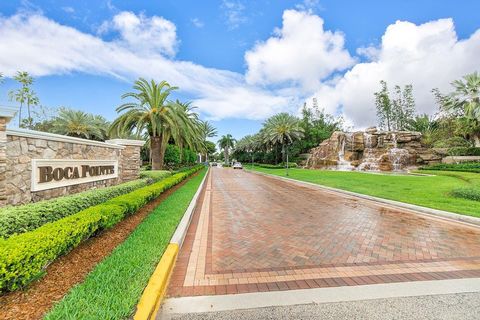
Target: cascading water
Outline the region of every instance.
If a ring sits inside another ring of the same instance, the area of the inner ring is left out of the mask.
[[[395,133],[392,133],[392,138],[393,148],[389,150],[389,157],[392,163],[393,169],[393,171],[401,171],[406,163],[407,163],[409,156],[409,151],[405,149],[398,148],[398,142],[397,137]]]
[[[337,163],[337,167],[336,170],[343,171],[349,171],[354,170],[354,168],[351,164],[351,162],[347,161],[345,158],[345,151],[346,147],[347,135],[353,136],[353,134],[347,133],[342,137],[341,138],[338,154],[339,159]]]
[[[361,164],[359,165],[358,169],[361,170],[368,170],[375,171],[379,170],[378,160],[374,152],[373,137],[371,134],[365,132],[364,135],[364,149],[363,160]]]

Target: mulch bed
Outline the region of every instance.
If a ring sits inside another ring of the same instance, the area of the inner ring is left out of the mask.
[[[128,237],[133,230],[137,227],[148,214],[152,211],[167,197],[190,179],[186,179],[162,194],[154,200],[147,204],[134,214],[127,217],[112,228],[104,231],[98,235],[87,240],[67,254],[59,258],[47,267],[45,275],[23,290],[8,293],[0,296],[0,319],[41,319],[45,313],[49,311],[55,303],[63,298],[73,286],[83,281],[90,271]]]

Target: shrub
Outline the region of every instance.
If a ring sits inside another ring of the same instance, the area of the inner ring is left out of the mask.
[[[153,173],[146,173],[142,172],[143,179],[131,181],[114,186],[96,189],[58,198],[38,202],[24,205],[0,209],[0,238],[7,238],[15,234],[21,233],[33,230],[47,223],[55,221],[78,212],[87,208],[101,203],[113,198],[150,184],[163,178],[171,173],[163,172],[150,171]]]
[[[444,139],[441,139],[433,143],[434,147],[439,148],[447,148],[462,147],[467,148],[471,146],[471,143],[467,140],[461,137],[455,136],[457,137],[452,137]]]
[[[167,170],[151,170],[147,171],[141,171],[140,174],[140,178],[146,178],[151,179],[154,181],[159,181],[164,178],[171,175],[171,172]]]
[[[454,147],[456,148],[452,148],[448,149],[447,153],[451,156],[480,156],[480,147],[468,147],[470,148],[464,147]]]
[[[180,162],[180,149],[178,146],[169,144],[166,148],[164,158],[164,163],[171,167],[178,165]]]
[[[455,188],[451,193],[451,195],[455,197],[460,198],[477,201],[480,201],[480,189],[476,188],[470,188],[464,187],[462,188]]]
[[[424,170],[430,170],[451,171],[472,172],[480,173],[480,162],[465,162],[467,163],[451,164],[436,164],[419,168],[419,169]]]
[[[102,230],[113,226],[127,215],[133,213],[149,201],[157,197],[165,190],[180,182],[203,167],[198,166],[190,170],[176,174],[161,181],[120,196],[111,199],[102,204],[96,205],[54,222],[46,224],[33,231],[13,236],[7,239],[0,239],[0,291],[14,290],[25,285],[42,274],[45,267],[58,257],[75,247],[82,241]]]
[[[279,169],[286,168],[286,163],[281,163],[276,165],[270,164],[254,164],[257,166],[262,168],[273,169]],[[293,162],[289,162],[288,164],[289,168],[296,168],[298,167],[297,163]]]

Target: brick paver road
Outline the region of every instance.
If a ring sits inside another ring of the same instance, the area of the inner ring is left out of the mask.
[[[223,168],[212,168],[173,273],[169,289],[169,296],[207,295],[370,284],[379,283],[475,277],[480,277],[480,229],[452,222],[435,219],[342,194],[297,185],[252,173]]]

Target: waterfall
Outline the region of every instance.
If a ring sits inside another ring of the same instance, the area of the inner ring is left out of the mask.
[[[373,136],[370,134],[365,132],[364,135],[364,150],[363,161],[358,168],[360,170],[372,170],[374,171],[379,170],[378,160],[376,156],[374,151],[373,140]]]
[[[394,132],[393,134],[392,132],[391,137],[393,145],[393,148],[389,150],[389,157],[392,163],[393,169],[393,171],[400,171],[404,168],[403,167],[407,162],[410,154],[408,150],[404,149],[398,148],[398,143],[397,136]]]
[[[338,157],[339,159],[337,163],[337,167],[336,169],[340,171],[350,171],[354,169],[350,162],[345,159],[345,155],[346,145],[347,135],[353,135],[349,133],[346,133],[345,135],[340,138],[340,144],[338,152]]]

